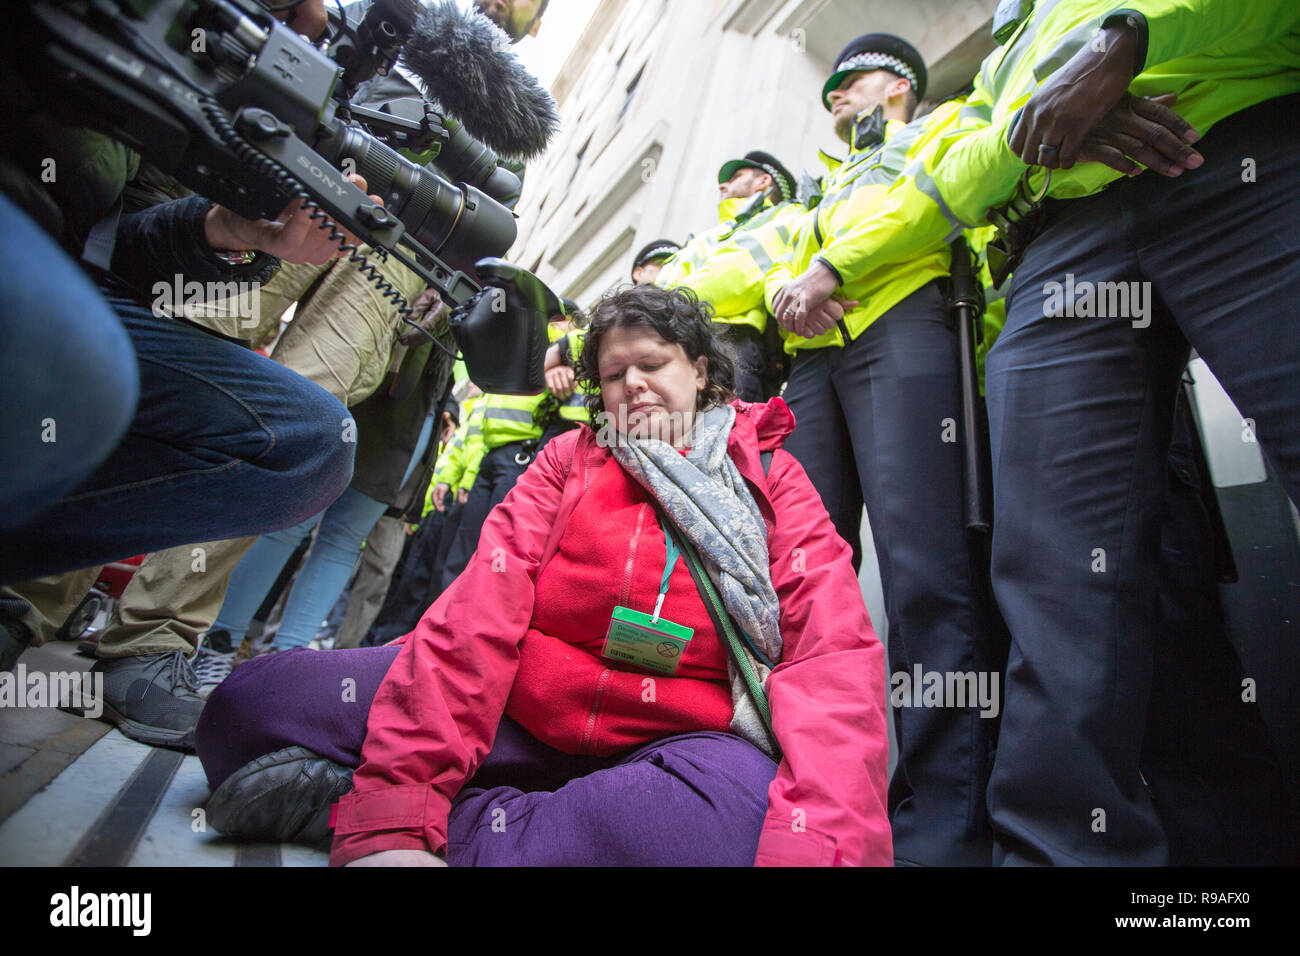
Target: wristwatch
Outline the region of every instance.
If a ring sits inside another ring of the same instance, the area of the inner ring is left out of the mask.
[[[244,250],[240,251],[220,250],[213,250],[214,255],[219,259],[229,265],[234,266],[242,266],[250,264],[255,260],[258,254],[257,250]]]

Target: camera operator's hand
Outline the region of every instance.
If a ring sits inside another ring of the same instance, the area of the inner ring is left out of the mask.
[[[461,488],[457,493],[457,503],[462,506],[463,506],[467,503],[469,495],[469,490]]]
[[[284,209],[276,220],[248,220],[219,205],[215,205],[209,210],[205,223],[205,234],[211,248],[216,251],[260,250],[289,263],[321,265],[340,255],[337,242],[330,239],[330,230],[320,228],[322,220],[313,220],[300,201],[295,199]],[[351,174],[347,179],[364,191],[368,185],[362,176]],[[361,244],[357,238],[344,230],[348,242]],[[371,199],[382,204],[382,198],[371,195]]]

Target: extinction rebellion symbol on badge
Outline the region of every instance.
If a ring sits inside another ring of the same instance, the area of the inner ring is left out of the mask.
[[[662,657],[669,658],[673,658],[678,656],[681,650],[676,644],[666,641],[658,643],[656,650]]]

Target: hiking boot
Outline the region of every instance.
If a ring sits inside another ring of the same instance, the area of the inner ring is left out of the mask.
[[[205,702],[197,695],[199,685],[185,652],[179,650],[171,653],[100,660],[92,666],[89,673],[103,675],[103,719],[116,725],[126,736],[147,744],[195,752],[194,733]]]
[[[258,758],[236,771],[217,788],[207,803],[208,821],[214,829],[227,836],[263,841],[300,843],[323,848],[328,845],[330,810],[336,801],[351,790],[353,770],[325,758],[301,746],[292,746]]]
[[[207,633],[201,642],[193,666],[199,685],[198,696],[206,700],[212,692],[231,672],[235,662],[236,650],[232,645],[230,633],[222,628]]]

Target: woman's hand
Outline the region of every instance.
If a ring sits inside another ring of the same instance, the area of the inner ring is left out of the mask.
[[[394,849],[379,852],[362,857],[345,865],[349,867],[445,867],[449,865],[440,857],[426,850]]]

